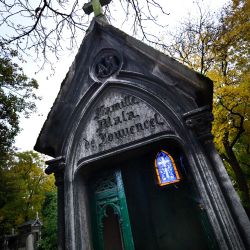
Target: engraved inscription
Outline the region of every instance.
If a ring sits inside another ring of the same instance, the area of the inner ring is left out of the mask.
[[[115,145],[120,145],[127,141],[131,140],[130,141],[139,136],[142,137],[146,134],[154,133],[157,127],[163,127],[165,123],[160,114],[156,112],[149,108],[145,110],[145,103],[141,102],[138,98],[129,95],[125,95],[117,101],[108,105],[103,104],[99,106],[95,109],[92,130],[95,133],[90,137],[84,139],[85,150],[90,151],[103,150],[104,148],[111,147],[115,142]]]
[[[98,119],[104,116],[105,115],[110,115],[116,111],[122,110],[127,107],[132,106],[136,104],[139,104],[139,100],[132,96],[125,96],[121,101],[113,104],[109,106],[105,107],[105,105],[103,105],[97,108],[96,110],[96,114],[95,119]]]
[[[155,113],[153,118],[146,120],[145,121],[141,123],[142,122],[135,123],[135,125],[131,125],[133,126],[123,128],[111,133],[103,133],[101,131],[98,135],[101,140],[101,143],[98,145],[102,147],[105,144],[113,141],[114,139],[121,140],[125,137],[129,136],[133,136],[135,134],[139,132],[141,132],[147,129],[154,128],[159,125],[163,125],[164,123],[160,118],[160,117],[158,113]],[[137,116],[133,116],[133,118],[139,117],[139,115],[135,115]]]

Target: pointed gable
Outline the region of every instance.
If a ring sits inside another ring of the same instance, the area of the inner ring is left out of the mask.
[[[34,149],[42,153],[55,157],[61,154],[62,148],[69,133],[76,124],[74,123],[83,110],[100,90],[100,86],[108,82],[121,82],[130,84],[131,87],[143,84],[143,88],[154,95],[161,95],[173,106],[182,113],[187,112],[196,106],[212,105],[212,82],[207,78],[179,63],[175,60],[132,37],[107,23],[101,18],[94,18],[88,30],[76,57],[65,78],[61,85],[60,90],[40,133]],[[115,73],[103,78],[94,76],[97,69],[100,74],[105,74],[105,67],[100,66],[98,60],[102,60],[100,56],[110,51],[118,56],[114,56],[115,60],[119,61],[117,67],[120,69]]]

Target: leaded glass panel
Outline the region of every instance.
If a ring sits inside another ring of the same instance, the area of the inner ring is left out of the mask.
[[[161,187],[162,186],[178,182],[180,181],[180,176],[176,167],[174,160],[170,154],[165,151],[161,150],[157,155],[155,161],[155,168],[157,176],[158,183]]]

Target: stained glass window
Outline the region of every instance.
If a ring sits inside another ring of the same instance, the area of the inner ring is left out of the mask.
[[[158,182],[159,185],[162,186],[178,182],[180,181],[180,176],[176,167],[174,160],[170,154],[165,151],[161,150],[157,155],[155,161],[155,166]]]

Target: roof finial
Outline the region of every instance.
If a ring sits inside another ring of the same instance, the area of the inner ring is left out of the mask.
[[[83,9],[85,13],[89,15],[90,14],[93,12],[94,12],[94,15],[97,16],[103,15],[102,10],[102,6],[108,5],[111,1],[112,0],[92,0],[89,2],[84,4]]]

